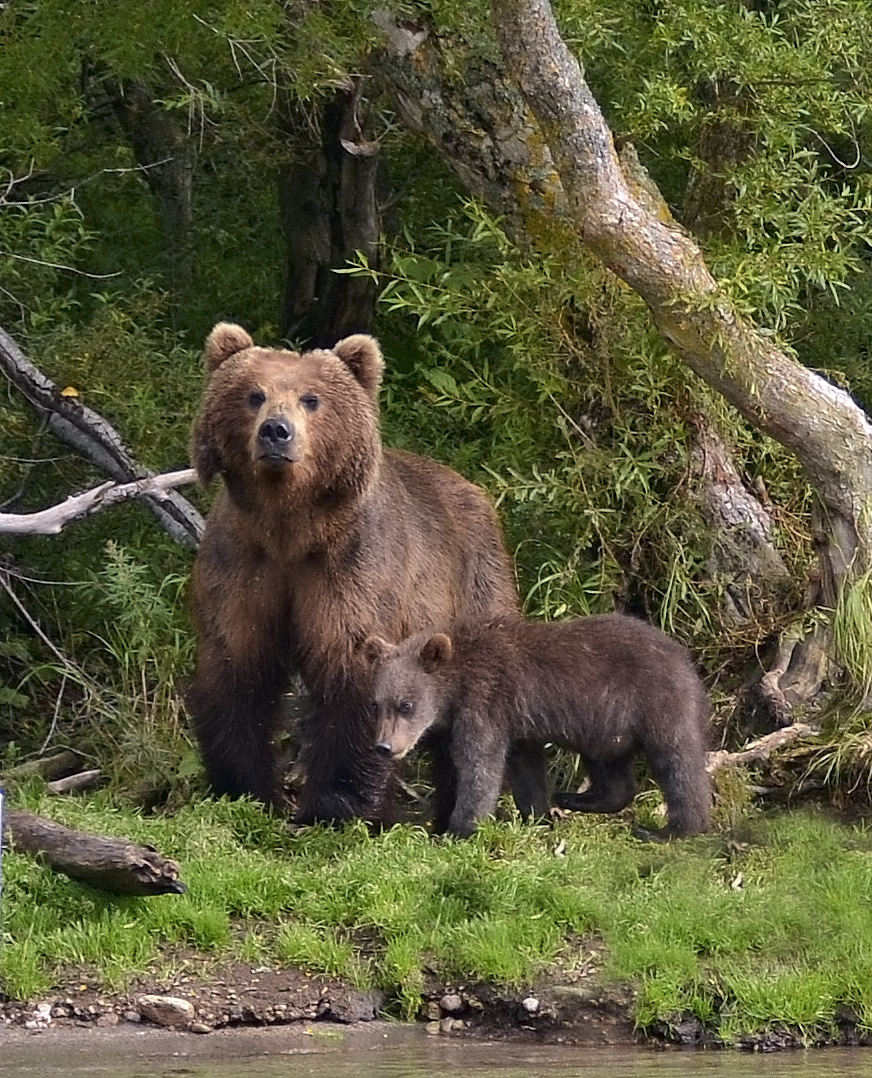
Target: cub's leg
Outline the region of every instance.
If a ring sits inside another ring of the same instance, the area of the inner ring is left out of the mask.
[[[603,813],[613,813],[622,810],[633,798],[636,792],[636,782],[633,770],[633,755],[605,762],[595,762],[584,758],[589,780],[589,786],[583,793],[563,792],[556,793],[554,799],[556,805],[561,808],[577,811]]]
[[[550,808],[547,790],[547,762],[544,747],[537,742],[521,741],[513,744],[509,752],[507,764],[510,787],[519,813],[526,819],[544,819],[548,817]]]
[[[663,793],[667,808],[668,822],[666,834],[678,836],[688,836],[708,831],[711,826],[712,793],[710,779],[706,769],[707,757],[701,738],[688,738],[680,745],[665,751],[648,751],[648,758],[652,773]]]
[[[457,775],[457,794],[454,808],[447,827],[447,833],[459,837],[468,837],[474,833],[479,822],[494,811],[501,791],[509,745],[508,739],[498,731],[477,725],[455,722],[452,740],[452,755]]]
[[[457,774],[451,751],[451,738],[449,734],[442,732],[434,735],[428,746],[432,749],[433,761],[434,795],[434,810],[432,833],[443,834],[448,830],[452,814],[455,807],[457,792]]]

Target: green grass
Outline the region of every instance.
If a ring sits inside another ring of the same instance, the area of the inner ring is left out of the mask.
[[[171,818],[145,818],[118,808],[103,794],[89,799],[32,801],[31,807],[74,826],[149,842],[180,862],[189,894],[146,899],[105,897],[16,854],[5,857],[3,982],[11,997],[34,998],[67,971],[87,970],[115,989],[136,973],[159,973],[182,952],[292,965],[389,990],[396,1012],[408,1017],[417,1011],[425,966],[449,979],[526,986],[557,963],[572,966],[592,940],[605,945],[603,979],[636,987],[638,1023],[671,1022],[691,1012],[725,1037],[787,1025],[809,1033],[829,1028],[838,1004],[850,1004],[865,1026],[872,1024],[872,837],[863,826],[844,827],[808,810],[745,823],[742,835],[714,835],[659,847],[635,841],[622,821],[578,816],[551,829],[490,821],[471,842],[433,841],[420,827],[400,826],[374,838],[359,824],[337,831],[313,827],[295,835],[249,803],[196,802]]]

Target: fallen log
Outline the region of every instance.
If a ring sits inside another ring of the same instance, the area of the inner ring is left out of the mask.
[[[19,782],[33,776],[39,776],[48,782],[80,768],[83,758],[81,754],[71,749],[62,749],[49,756],[43,756],[33,760],[29,760],[0,773],[0,787],[7,786],[14,781]]]
[[[188,887],[179,879],[179,866],[173,861],[165,858],[151,847],[137,845],[126,839],[102,836],[75,830],[23,810],[10,810],[5,815],[4,837],[17,851],[30,854],[45,861],[54,869],[102,890],[120,894],[135,895],[182,894]]]
[[[46,793],[57,796],[92,788],[99,784],[103,774],[101,769],[89,769],[65,776],[56,780],[46,783]]]

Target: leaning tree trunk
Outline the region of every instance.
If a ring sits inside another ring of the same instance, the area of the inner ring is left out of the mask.
[[[872,568],[872,517],[867,510],[872,481],[872,426],[850,395],[798,363],[737,314],[707,268],[699,246],[675,225],[661,196],[637,162],[631,148],[619,157],[609,129],[576,61],[560,36],[548,0],[492,0],[492,15],[509,74],[483,57],[467,55],[465,78],[449,77],[445,59],[461,43],[434,35],[427,27],[395,23],[382,11],[374,17],[386,37],[384,73],[393,85],[402,117],[435,144],[470,190],[503,216],[510,232],[538,243],[580,240],[644,299],[665,339],[696,374],[723,395],[751,424],[796,453],[821,501],[814,532],[821,561],[820,601],[831,607],[840,588]]]
[[[373,18],[387,37],[381,69],[393,89],[398,111],[408,125],[425,137],[449,163],[465,186],[500,216],[506,231],[522,245],[531,244],[548,249],[579,243],[564,192],[549,149],[518,86],[507,76],[506,69],[449,33],[394,23],[385,12],[377,12]],[[768,606],[787,572],[772,542],[772,525],[767,507],[743,485],[726,446],[701,415],[692,445],[694,499],[716,538],[708,573],[724,586],[724,616],[733,623],[752,618],[751,598],[754,593]],[[656,202],[656,213],[669,212],[629,145],[623,150],[622,163],[639,189]],[[450,77],[457,69],[465,72],[462,80]]]

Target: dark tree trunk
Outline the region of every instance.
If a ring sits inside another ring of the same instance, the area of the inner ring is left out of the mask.
[[[287,246],[287,274],[280,322],[282,335],[292,342],[310,347],[330,347],[347,334],[370,331],[374,310],[377,286],[371,279],[334,272],[344,268],[359,250],[372,266],[376,265],[381,224],[377,197],[378,145],[364,138],[365,109],[362,97],[363,80],[355,77],[338,90],[321,114],[321,147],[314,159],[292,166],[280,182],[281,220]]]
[[[754,150],[754,140],[749,130],[743,128],[737,118],[747,114],[753,106],[734,84],[713,82],[699,90],[710,109],[699,138],[695,155],[701,163],[692,172],[680,212],[681,223],[700,239],[723,233],[728,216],[728,208],[737,193],[725,174],[728,170],[746,160]]]
[[[164,235],[169,286],[174,295],[179,295],[190,283],[192,272],[192,252],[189,239],[192,210],[193,178],[196,161],[196,145],[185,125],[179,122],[179,114],[166,112],[155,100],[156,95],[152,88],[141,82],[131,81],[122,84],[107,82],[113,112],[140,166],[157,205]]]

